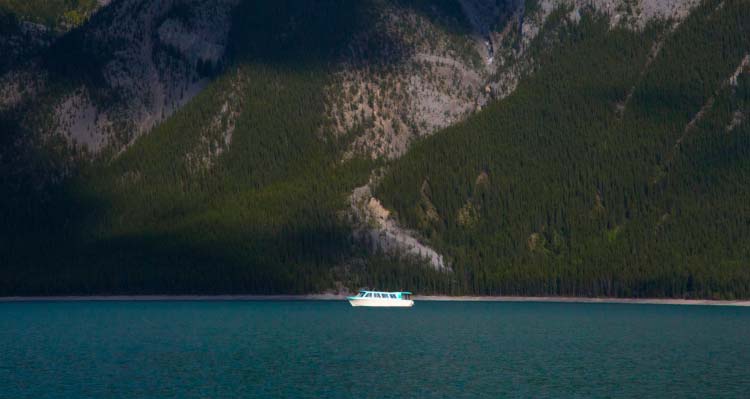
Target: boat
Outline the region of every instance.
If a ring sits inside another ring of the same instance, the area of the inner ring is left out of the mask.
[[[352,306],[373,307],[411,307],[415,304],[411,298],[412,292],[386,292],[362,290],[355,296],[351,296],[347,298]]]

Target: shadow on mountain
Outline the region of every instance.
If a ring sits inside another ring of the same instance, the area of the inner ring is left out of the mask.
[[[286,294],[316,292],[332,286],[329,269],[351,252],[347,233],[342,230],[300,230],[289,232],[256,231],[250,236],[236,230],[226,229],[227,235],[234,234],[234,239],[217,242],[209,240],[202,241],[190,232],[154,233],[127,235],[88,241],[46,242],[40,240],[37,248],[15,248],[25,253],[14,253],[12,266],[0,267],[0,296],[35,295],[200,294]]]
[[[384,8],[391,8],[396,12],[408,10],[422,16],[452,34],[472,34],[472,29],[457,0],[428,1],[424,0],[365,0],[359,1],[337,0],[288,0],[270,1],[242,0],[233,10],[227,57],[230,62],[249,62],[295,68],[309,68],[314,65],[329,65],[345,59],[384,64],[401,62],[410,50],[383,28]],[[105,86],[104,68],[124,44],[118,39],[94,35],[95,27],[118,23],[114,7],[119,7],[118,2],[98,12],[83,25],[67,33],[54,42],[41,56],[43,67],[53,75],[55,81],[77,84],[83,83],[92,88]],[[184,0],[173,5],[176,11],[165,13],[169,15],[189,9],[191,2]]]
[[[384,3],[371,0],[356,1],[340,0],[284,0],[273,2],[261,2],[249,0],[241,3],[235,10],[230,38],[230,56],[234,61],[276,64],[297,68],[308,68],[312,65],[326,65],[343,60],[362,59],[381,64],[397,63],[403,60],[408,50],[403,48],[390,33],[382,30],[381,22],[383,5],[412,10],[452,33],[461,34],[471,34],[471,28],[464,15],[458,2],[450,0],[431,2],[419,0],[396,0]]]
[[[296,219],[292,228],[285,225],[273,231],[260,227],[217,224],[203,227],[222,230],[219,237],[206,238],[203,231],[175,226],[184,223],[183,215],[169,215],[174,219],[154,221],[159,215],[143,216],[145,226],[139,225],[129,233],[113,235],[107,229],[116,223],[106,218],[128,218],[128,212],[112,215],[107,196],[97,192],[96,182],[79,183],[77,178],[57,179],[61,184],[44,185],[49,173],[61,173],[70,166],[61,155],[31,152],[12,155],[18,159],[6,168],[9,157],[3,157],[1,216],[7,228],[0,229],[5,236],[0,242],[0,295],[219,293],[280,293],[311,292],[332,286],[329,270],[352,252],[348,229]],[[228,56],[230,62],[261,64],[273,68],[310,72],[350,58],[376,63],[398,63],[409,55],[397,39],[378,29],[382,2],[339,0],[284,0],[272,2],[247,0],[238,5],[233,17]],[[64,36],[49,49],[44,57],[44,66],[60,81],[98,86],[106,84],[102,72],[117,45],[89,36],[90,25],[111,22],[112,14],[105,9],[88,23]],[[393,0],[387,4],[409,8],[453,33],[469,33],[470,29],[457,1]],[[309,102],[296,106],[294,100],[319,87],[301,85],[299,91],[293,91],[279,103],[290,107],[287,114],[279,113],[281,121],[294,114],[296,120],[303,120],[298,112],[311,109]],[[283,140],[292,140],[306,130],[282,125],[277,131],[294,128]],[[3,136],[3,148],[12,148],[13,136]],[[264,141],[257,152],[267,151],[269,141]],[[166,157],[163,146],[157,153],[159,159]],[[1,126],[2,130],[17,130],[17,126]],[[290,81],[280,80],[278,86],[290,85]],[[286,158],[275,156],[277,162],[289,162]],[[243,153],[243,165],[252,165]],[[288,154],[292,145],[280,149]],[[238,130],[235,145],[242,140]],[[235,214],[223,220],[235,220]],[[268,214],[270,220],[278,215]]]
[[[57,81],[82,83],[99,88],[107,83],[104,77],[104,68],[112,58],[112,52],[104,42],[88,36],[84,29],[80,28],[74,30],[63,36],[52,44],[44,53],[42,57],[42,65]]]

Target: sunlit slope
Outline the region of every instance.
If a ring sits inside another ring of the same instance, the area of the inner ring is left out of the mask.
[[[557,50],[543,58],[539,71],[507,99],[495,104],[469,120],[420,143],[403,158],[391,165],[377,195],[407,224],[418,229],[451,258],[461,292],[489,294],[744,297],[750,296],[750,126],[747,121],[749,78],[744,60],[750,50],[750,5],[741,1],[708,1],[671,33],[656,25],[642,33],[610,29],[606,20],[586,15],[578,25],[563,29]]]

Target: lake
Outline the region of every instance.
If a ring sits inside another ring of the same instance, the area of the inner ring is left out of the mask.
[[[214,302],[186,301],[182,302],[62,302],[0,303],[0,398],[108,398],[327,397],[331,398],[490,397],[580,398],[597,397],[654,397],[737,398],[750,396],[750,308],[615,304],[470,302],[418,302],[412,309],[379,309],[353,308],[343,301],[236,301]]]

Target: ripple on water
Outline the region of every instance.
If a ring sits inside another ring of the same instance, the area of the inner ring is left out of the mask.
[[[538,397],[744,397],[750,389],[750,344],[746,341],[750,330],[750,308],[602,304],[418,302],[413,309],[354,309],[344,302],[185,302],[70,302],[0,303],[0,398],[151,397],[193,398],[214,397]]]

